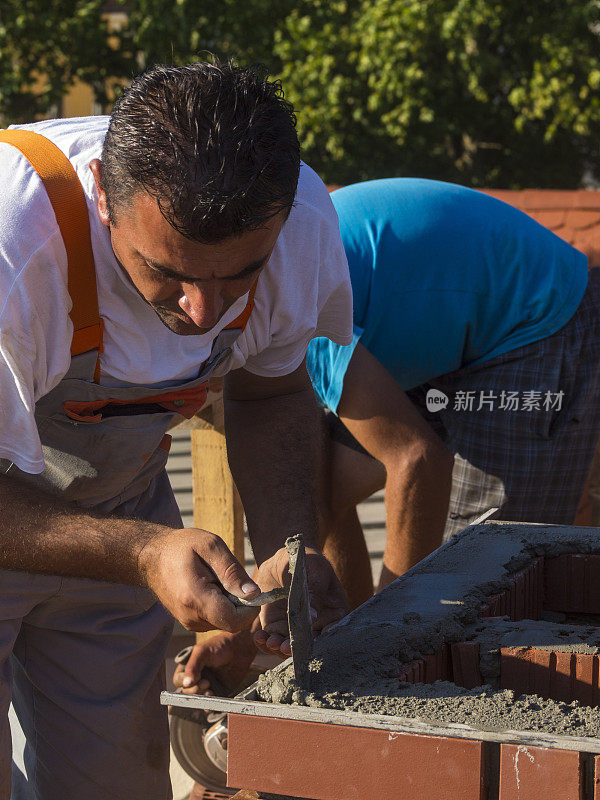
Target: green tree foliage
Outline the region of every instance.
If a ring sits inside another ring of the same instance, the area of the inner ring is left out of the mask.
[[[475,185],[516,188],[530,185],[567,188],[579,186],[587,169],[600,173],[600,3],[581,0],[320,0],[302,0],[275,34],[276,52],[283,64],[282,77],[287,95],[296,107],[305,157],[329,182],[344,182],[383,176],[420,175]]]
[[[233,57],[241,64],[246,65],[258,61],[265,64],[271,71],[279,71],[282,65],[274,53],[274,33],[297,3],[296,0],[131,0],[128,4],[132,30],[141,66],[145,67],[160,63],[184,64],[205,57],[208,51],[223,59]]]
[[[329,182],[345,182],[382,176],[419,175],[476,185],[516,188],[526,186],[577,187],[588,170],[600,176],[600,0],[219,0],[111,0],[128,10],[130,24],[116,42],[109,36],[103,13],[107,0],[0,0],[0,115],[7,121],[22,121],[49,113],[76,78],[92,85],[99,102],[104,103],[109,79],[129,76],[154,63],[182,63],[205,57],[208,52],[246,64],[259,60],[282,79],[286,94],[296,107],[304,156]]]
[[[0,115],[6,123],[28,121],[47,114],[59,105],[62,97],[77,78],[93,87],[98,103],[107,103],[107,81],[112,78],[131,74],[130,59],[115,46],[111,46],[107,23],[102,13],[106,0],[0,0]]]

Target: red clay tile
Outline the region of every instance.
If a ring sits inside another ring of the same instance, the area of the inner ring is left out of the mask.
[[[555,232],[565,225],[565,221],[567,217],[567,211],[561,208],[559,209],[542,210],[534,212],[536,221]]]
[[[515,191],[485,190],[485,192],[523,211],[583,252],[587,255],[590,267],[600,266],[600,192],[583,190],[575,191],[533,190]]]
[[[501,748],[500,765],[500,785],[499,800],[569,800],[580,800],[582,795],[582,765],[580,754],[575,751],[554,750],[520,745],[502,744]]]
[[[486,189],[484,193],[489,194],[527,212],[563,209],[600,209],[600,192],[596,191],[580,190],[571,191],[565,190],[550,190],[530,189],[518,191]]]
[[[576,209],[567,211],[564,220],[566,227],[575,231],[583,231],[595,228],[600,226],[600,209]]]
[[[395,733],[372,729],[231,714],[228,723],[228,786],[244,786],[258,792],[319,800],[378,800],[384,798],[407,798],[419,800],[483,800],[483,742]]]

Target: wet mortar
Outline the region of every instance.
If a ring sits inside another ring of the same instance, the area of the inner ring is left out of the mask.
[[[575,702],[559,702],[528,694],[515,695],[511,690],[498,688],[500,647],[534,646],[538,649],[596,654],[600,651],[599,616],[545,613],[540,621],[483,620],[478,616],[483,600],[512,586],[511,575],[527,566],[539,555],[547,558],[572,553],[600,553],[600,529],[506,523],[487,523],[465,531],[315,640],[308,692],[296,686],[291,666],[281,666],[260,676],[257,693],[264,701],[412,718],[431,723],[459,723],[485,731],[518,730],[584,737],[600,737],[600,716],[597,708]],[[401,666],[441,650],[443,644],[471,640],[480,642],[483,686],[468,690],[443,680],[430,684],[409,684],[398,681]]]

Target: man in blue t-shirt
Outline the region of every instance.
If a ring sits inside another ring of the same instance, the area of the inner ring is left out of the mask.
[[[354,295],[354,342],[343,348],[324,338],[311,341],[306,361],[315,390],[325,409],[320,510],[325,553],[342,581],[352,608],[369,598],[373,590],[369,558],[355,506],[378,488],[386,488],[387,537],[380,588],[489,509],[499,507],[498,519],[562,523],[572,523],[600,430],[600,268],[588,274],[586,257],[521,212],[487,195],[457,186],[427,180],[393,179],[351,185],[332,194],[348,259]],[[186,692],[199,693],[210,687],[202,669],[233,664],[241,677],[255,654],[249,637],[222,633],[195,647],[187,666],[179,666],[174,682]]]
[[[363,536],[355,505],[378,488],[386,487],[387,540],[380,588],[490,508],[500,508],[495,518],[572,524],[591,461],[600,426],[600,284],[593,270],[589,283],[586,257],[520,211],[485,194],[458,186],[429,180],[393,179],[355,184],[332,193],[350,269],[354,298],[354,342],[343,348],[326,339],[313,339],[306,359],[315,390],[328,413],[322,502],[325,551],[351,594],[351,604],[366,599],[373,589]]]

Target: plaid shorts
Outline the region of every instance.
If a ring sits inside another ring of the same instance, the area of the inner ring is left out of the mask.
[[[583,299],[573,317],[560,330],[548,337],[508,352],[477,365],[446,374],[406,393],[455,456],[450,504],[444,535],[445,541],[491,508],[498,507],[497,519],[572,525],[583,491],[600,433],[600,269],[592,269]],[[447,404],[438,411],[428,409],[427,398],[436,390],[447,396]],[[353,448],[351,434],[336,420],[337,432],[332,431],[333,438]]]
[[[497,519],[545,523],[572,524],[582,495],[600,433],[600,269],[590,271],[588,286],[578,309],[566,325],[550,336],[506,353],[475,366],[444,375],[429,384],[407,393],[455,456],[450,504],[444,537],[445,541],[490,508],[498,507]],[[427,394],[433,388],[448,396],[448,405],[439,412],[427,411]]]

